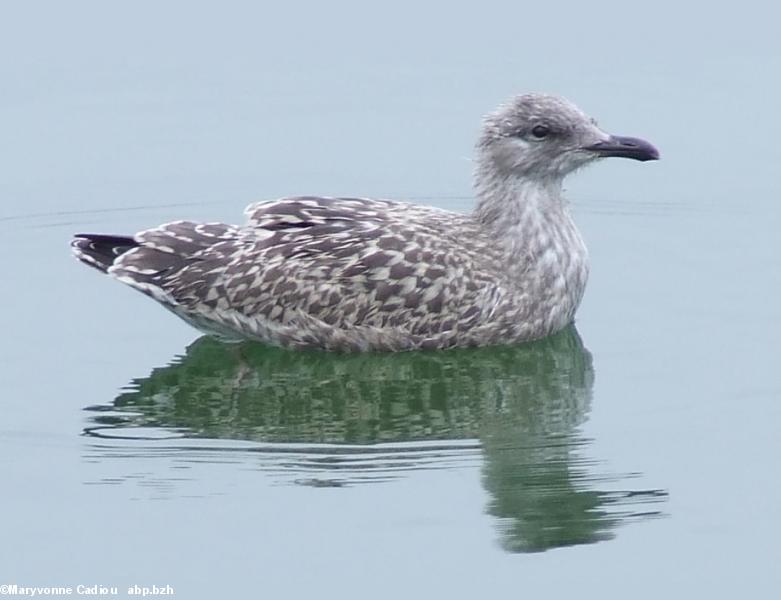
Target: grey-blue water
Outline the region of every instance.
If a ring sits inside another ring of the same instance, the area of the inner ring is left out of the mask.
[[[7,8],[0,26],[0,241],[2,248],[0,483],[0,586],[110,586],[172,586],[178,598],[237,598],[770,597],[778,590],[779,484],[781,215],[778,173],[781,52],[778,10],[758,1],[729,5],[656,3],[486,3],[466,8],[447,3],[266,4],[21,2]],[[652,165],[609,159],[568,180],[568,196],[592,255],[592,276],[574,330],[529,346],[407,355],[340,356],[221,345],[199,335],[146,298],[72,261],[66,243],[76,231],[128,233],[176,218],[237,221],[249,201],[301,193],[382,196],[469,210],[472,145],[483,113],[511,95],[528,89],[561,93],[583,107],[609,132],[645,137],[660,147],[664,159]]]

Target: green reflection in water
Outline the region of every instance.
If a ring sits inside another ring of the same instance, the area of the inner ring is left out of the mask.
[[[207,337],[198,340],[168,366],[156,369],[146,378],[134,380],[129,391],[117,397],[112,408],[119,414],[95,414],[86,433],[99,437],[119,437],[137,427],[184,430],[186,437],[261,442],[266,452],[295,450],[310,455],[308,460],[290,461],[284,468],[308,470],[315,466],[327,477],[308,480],[312,485],[323,485],[351,483],[344,471],[371,470],[397,474],[405,469],[446,468],[459,465],[454,455],[474,453],[474,444],[456,445],[457,440],[479,440],[483,462],[483,483],[490,496],[488,512],[497,518],[502,548],[518,553],[607,540],[622,521],[660,515],[648,505],[667,498],[661,490],[615,491],[615,483],[628,476],[595,473],[596,462],[582,454],[588,442],[578,431],[590,408],[593,382],[592,360],[573,327],[551,338],[522,346],[407,353],[341,355],[317,352],[293,352],[251,344],[225,345]]]

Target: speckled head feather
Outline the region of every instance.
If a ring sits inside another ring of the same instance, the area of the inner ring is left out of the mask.
[[[490,161],[490,167],[499,176],[544,180],[549,179],[561,179],[571,172],[598,158],[597,154],[583,149],[597,143],[607,140],[611,137],[599,129],[594,121],[573,104],[562,98],[545,94],[527,94],[517,97],[486,117],[477,148],[480,162]]]
[[[129,237],[80,233],[71,243],[74,253],[81,261],[141,291],[203,331],[231,341],[253,340],[294,348],[317,348],[342,351],[399,350],[513,343],[547,336],[572,322],[589,274],[586,249],[561,197],[561,181],[567,173],[601,156],[621,156],[643,160],[658,158],[658,152],[644,140],[609,136],[572,104],[556,96],[529,94],[516,98],[487,117],[477,147],[476,210],[470,215],[398,202],[360,198],[297,197],[257,203],[247,208],[248,223],[239,226],[216,223],[171,222]]]

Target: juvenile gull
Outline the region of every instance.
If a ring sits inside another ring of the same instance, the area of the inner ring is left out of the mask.
[[[588,280],[588,253],[561,194],[564,176],[601,157],[618,156],[642,161],[659,159],[658,151],[645,140],[608,135],[572,103],[551,95],[529,94],[516,97],[486,117],[477,145],[475,183],[477,206],[471,215],[398,202],[360,198],[292,197],[256,203],[246,208],[247,223],[239,226],[220,223],[171,222],[130,237],[79,233],[71,243],[76,258],[150,296],[196,328],[229,341],[254,340],[292,348],[318,348],[343,351],[402,350],[515,343],[539,338],[559,331],[572,321]]]

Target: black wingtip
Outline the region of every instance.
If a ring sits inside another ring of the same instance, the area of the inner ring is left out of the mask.
[[[117,257],[139,245],[132,237],[101,234],[88,234],[80,233],[75,235],[70,244],[74,255],[82,262],[105,273]]]

